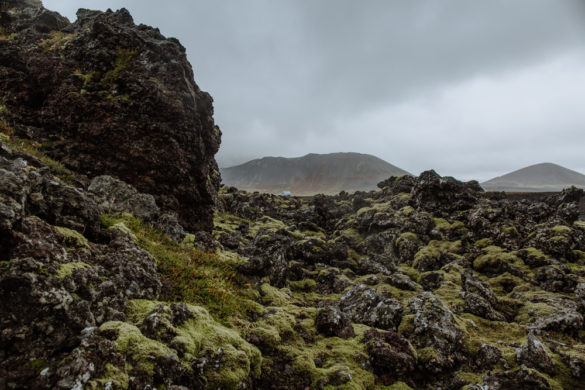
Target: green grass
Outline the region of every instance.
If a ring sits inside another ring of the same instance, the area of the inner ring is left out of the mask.
[[[164,234],[129,214],[103,214],[101,223],[108,228],[120,223],[127,227],[136,238],[138,244],[155,258],[158,270],[164,285],[163,299],[170,301],[190,303],[203,306],[219,318],[224,318],[239,313],[244,313],[252,311],[254,306],[250,299],[248,286],[237,278],[236,263],[224,260],[217,254],[203,251],[197,248],[186,248],[172,241]]]
[[[16,151],[27,153],[37,158],[45,165],[49,168],[52,174],[68,184],[74,184],[75,175],[61,163],[49,157],[44,153],[42,144],[33,140],[19,138],[13,135],[13,131],[4,120],[0,119],[0,138],[3,144]]]

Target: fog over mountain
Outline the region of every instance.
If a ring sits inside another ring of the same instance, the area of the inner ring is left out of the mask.
[[[585,189],[585,175],[552,163],[542,163],[520,169],[484,182],[482,185],[486,190],[498,191],[521,192],[560,191],[565,188],[573,186]]]
[[[218,159],[220,166],[232,166],[267,155],[291,156],[347,150],[375,155],[394,163],[415,174],[431,168],[443,175],[483,181],[537,161],[551,161],[585,173],[582,147],[585,143],[585,111],[581,107],[585,97],[585,77],[585,3],[581,0],[538,0],[471,2],[448,0],[387,1],[373,0],[363,2],[340,0],[309,1],[227,0],[219,2],[175,0],[167,6],[152,0],[45,0],[45,7],[59,11],[74,21],[77,8],[128,8],[137,22],[160,26],[162,34],[178,37],[185,46],[201,88],[210,92],[215,101],[215,118],[224,133]]]
[[[268,192],[273,193],[290,192],[294,195],[313,195],[319,193],[335,194],[341,191],[371,190],[376,188],[377,183],[392,176],[411,175],[408,172],[374,156],[355,153],[333,153],[324,155],[318,154],[309,154],[305,156],[296,158],[269,157],[253,160],[238,166],[227,168],[221,170],[223,184],[227,186],[234,186],[242,190]]]

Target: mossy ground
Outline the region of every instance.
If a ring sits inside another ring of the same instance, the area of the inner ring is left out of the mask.
[[[255,308],[249,299],[249,286],[239,279],[236,270],[236,263],[222,258],[215,253],[206,252],[197,248],[186,248],[174,242],[157,230],[128,214],[111,214],[102,216],[102,222],[106,229],[121,223],[133,234],[140,246],[148,251],[156,259],[157,269],[166,287],[164,297],[170,301],[183,302],[204,305],[214,314],[222,318],[239,313],[244,313]]]

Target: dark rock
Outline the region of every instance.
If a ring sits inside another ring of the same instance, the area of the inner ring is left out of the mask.
[[[422,274],[420,279],[420,283],[425,290],[434,290],[440,287],[444,280],[444,274],[441,272],[429,272]]]
[[[408,276],[400,273],[394,273],[386,279],[387,283],[403,290],[415,291],[421,287]]]
[[[415,313],[413,335],[412,341],[419,352],[419,362],[428,372],[439,373],[451,368],[464,359],[462,353],[464,349],[462,332],[456,324],[453,314],[446,305],[429,292],[424,292],[409,301],[409,308],[411,313]]]
[[[153,196],[149,194],[139,193],[133,186],[107,175],[102,175],[93,179],[88,188],[89,192],[95,195],[97,201],[103,213],[129,213],[147,223],[149,223],[168,235],[171,239],[177,242],[182,242],[185,236],[185,232],[179,223],[175,214],[167,213],[162,213],[157,205]]]
[[[347,291],[341,298],[339,302],[340,309],[350,317],[353,321],[362,323],[382,329],[395,329],[401,321],[403,308],[401,304],[398,300],[387,298],[379,294],[373,289],[369,288],[364,285],[360,285]]]
[[[482,344],[480,347],[474,362],[476,366],[482,369],[491,369],[495,365],[501,361],[502,357],[502,351],[498,348],[492,345],[486,344]]]
[[[0,48],[0,61],[3,71],[0,81],[0,99],[7,108],[6,113],[18,136],[31,137],[46,145],[46,152],[76,172],[92,177],[105,174],[112,175],[135,186],[140,192],[153,194],[162,210],[178,213],[180,223],[190,230],[212,229],[212,207],[215,203],[220,180],[218,168],[213,156],[218,150],[221,134],[213,119],[213,99],[195,85],[192,69],[186,58],[185,50],[176,39],[165,39],[156,29],[135,25],[127,10],[100,12],[82,11],[73,25],[57,14],[35,7],[23,6],[10,13],[10,21],[3,26],[6,33],[17,32],[17,39],[4,41]]]
[[[318,310],[316,315],[315,324],[318,332],[330,337],[334,336],[344,338],[354,337],[355,333],[349,317],[336,306],[330,305]]]
[[[462,286],[465,293],[466,311],[493,321],[505,321],[504,315],[498,312],[495,308],[499,304],[496,296],[487,283],[477,276],[475,274],[472,269],[464,269],[461,273]]]
[[[488,374],[484,377],[484,386],[487,386],[491,390],[523,389],[524,390],[551,390],[552,388],[547,378],[536,370],[527,367],[522,365],[519,370],[515,370]]]
[[[456,180],[450,177],[442,177],[433,171],[425,171],[419,176],[415,185],[412,190],[414,204],[418,209],[430,211],[440,215],[446,215],[451,212],[461,210],[471,209],[477,201],[478,197],[483,191],[478,182],[474,181],[463,183]]]
[[[528,336],[527,343],[525,346],[517,350],[517,361],[520,363],[525,365],[530,368],[533,368],[546,373],[553,374],[555,370],[555,363],[550,353],[543,343],[531,332]]]
[[[407,340],[397,333],[393,331],[380,332],[372,328],[364,333],[364,342],[366,343],[371,365],[375,373],[381,382],[385,385],[389,385],[399,379],[405,378],[415,369],[416,361],[413,349]]]

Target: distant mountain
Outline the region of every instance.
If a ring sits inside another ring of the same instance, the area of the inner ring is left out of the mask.
[[[292,195],[311,195],[319,193],[332,194],[344,190],[350,192],[358,190],[369,190],[376,189],[376,184],[392,176],[411,175],[408,172],[372,155],[353,153],[333,153],[331,154],[309,154],[299,158],[267,157],[253,160],[238,166],[221,169],[222,181],[226,186],[233,186],[248,191],[257,191],[275,193],[290,191]]]
[[[517,170],[502,176],[496,177],[481,184],[486,190],[491,191],[524,192],[548,192],[559,191],[565,188],[572,186],[585,189],[585,175],[552,163],[541,163]]]

